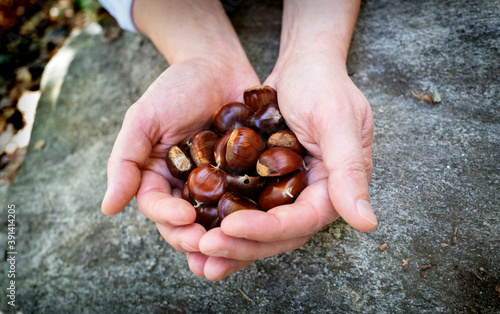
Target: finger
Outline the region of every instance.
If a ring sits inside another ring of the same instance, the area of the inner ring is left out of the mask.
[[[377,228],[377,219],[369,203],[368,184],[369,180],[368,176],[371,169],[371,147],[366,145],[372,143],[370,138],[363,143],[363,132],[372,132],[369,126],[363,126],[367,112],[359,113],[355,112],[353,107],[345,106],[336,112],[336,123],[319,123],[325,126],[321,131],[321,138],[317,139],[321,149],[323,161],[328,172],[328,189],[331,200],[335,208],[345,221],[357,230],[367,232]],[[369,104],[364,107],[368,111]],[[367,157],[367,148],[370,154]]]
[[[197,224],[192,224],[184,226],[175,226],[167,224],[164,225],[160,224],[156,224],[158,230],[163,238],[175,249],[182,252],[198,252],[199,250],[198,244],[201,238],[206,232],[206,231],[201,225]]]
[[[224,258],[222,257],[210,257],[206,260],[203,272],[206,278],[212,281],[217,281],[222,279],[252,264],[255,261],[242,261]]]
[[[153,131],[142,128],[140,121],[134,120],[137,116],[135,106],[132,106],[127,113],[122,127],[118,135],[108,162],[107,172],[108,176],[107,190],[103,199],[101,207],[104,214],[111,215],[116,214],[123,210],[132,199],[139,188],[141,176],[141,168],[146,162],[152,149],[151,138],[145,133]]]
[[[240,211],[233,213],[225,218],[221,224],[221,229],[225,234],[229,236],[265,242],[271,242],[303,237],[313,234],[325,225],[337,219],[338,215],[334,209],[328,195],[327,184],[327,179],[322,179],[305,188],[293,204],[276,207],[267,212],[257,211]]]
[[[186,258],[190,269],[193,273],[194,274],[199,277],[205,277],[204,274],[204,270],[205,264],[208,258],[208,256],[198,252],[187,252],[186,254]]]
[[[216,228],[209,231],[200,239],[199,246],[201,252],[206,255],[211,256],[223,257],[232,259],[249,261],[272,256],[277,254],[294,250],[301,247],[306,243],[310,236],[295,238],[288,240],[269,242],[262,242],[233,237],[225,235],[220,228]]]
[[[145,170],[142,175],[141,186],[137,194],[137,202],[138,208],[146,217],[159,224],[184,225],[193,223],[196,218],[196,213],[192,205],[183,199],[174,197],[170,194],[171,190],[170,186],[166,179],[161,175],[153,171]]]

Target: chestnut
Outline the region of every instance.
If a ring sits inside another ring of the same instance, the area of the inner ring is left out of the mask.
[[[242,127],[247,119],[255,113],[251,108],[244,104],[239,102],[229,102],[222,105],[216,112],[213,117],[213,124],[216,129],[223,134],[230,132],[237,128]]]
[[[219,137],[215,132],[208,130],[203,130],[196,133],[191,140],[189,145],[190,147],[190,154],[192,159],[197,166],[212,164],[215,164],[214,153],[214,147]]]
[[[214,148],[214,153],[215,163],[218,168],[227,171],[226,153],[227,143],[229,140],[231,133],[227,133],[222,137],[218,140]]]
[[[270,136],[268,140],[266,145],[268,149],[275,147],[283,147],[291,149],[297,153],[301,156],[305,156],[305,148],[301,145],[296,136],[292,131],[286,130],[280,130]]]
[[[235,192],[252,199],[256,199],[261,191],[262,191],[266,183],[266,179],[260,176],[249,176],[245,174],[241,176],[237,175],[226,175],[226,185],[229,191]]]
[[[303,160],[301,156],[294,151],[290,149],[282,147],[274,147],[265,151],[259,158],[257,162],[256,168],[259,175],[264,177],[275,176],[281,176],[287,174],[296,170],[300,168],[303,164]]]
[[[262,192],[259,197],[258,203],[262,210],[266,211],[277,206],[288,204],[293,202],[300,193],[304,190],[307,185],[307,177],[302,171],[298,170],[283,177],[278,177],[268,183],[268,184]]]
[[[238,173],[249,173],[250,171],[254,171],[256,162],[261,154],[264,150],[265,146],[260,136],[254,131],[246,127],[241,127],[232,132],[228,141],[226,151],[226,160],[227,164],[230,168]]]
[[[265,104],[258,110],[246,121],[246,125],[251,128],[259,132],[267,133],[271,133],[284,128],[285,126],[284,120],[279,109],[278,105],[273,103],[268,103],[270,104]]]
[[[226,192],[219,201],[218,206],[218,215],[221,220],[230,214],[236,211],[243,210],[258,210],[260,209],[257,203],[245,197],[233,192]]]
[[[245,90],[243,95],[245,104],[251,108],[256,111],[265,104],[270,103],[277,104],[277,93],[272,87],[264,85],[258,85],[253,87],[252,87]]]
[[[192,205],[196,205],[196,201],[190,196],[189,190],[187,182],[186,182],[183,187],[182,192],[181,190],[181,195],[182,199],[186,200],[187,201]]]
[[[187,180],[189,173],[196,167],[194,163],[185,149],[183,149],[178,145],[173,145],[169,150],[165,159],[168,168],[171,175],[176,178],[184,181]]]
[[[220,223],[221,219],[219,218],[218,211],[218,207],[214,205],[206,205],[208,206],[203,206],[195,207],[196,215],[195,223],[197,223],[203,226],[207,231],[216,227],[220,226]]]
[[[226,174],[221,170],[211,165],[203,165],[196,168],[190,173],[187,182],[190,196],[199,204],[207,205],[208,204],[215,204],[226,191],[225,178]]]

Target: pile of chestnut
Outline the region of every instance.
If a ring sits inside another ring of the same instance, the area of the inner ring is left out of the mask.
[[[302,168],[306,167],[302,158],[306,152],[293,132],[288,129],[278,107],[276,90],[268,86],[258,85],[244,91],[244,103],[236,102],[229,102],[222,105],[213,116],[213,129],[199,131],[187,142],[171,147],[166,157],[166,163],[170,172],[173,176],[186,182],[182,191],[182,197],[193,205],[197,214],[196,222],[209,229],[219,226],[221,221],[228,215],[239,210],[261,210],[266,211],[277,206],[292,203],[308,183]]]

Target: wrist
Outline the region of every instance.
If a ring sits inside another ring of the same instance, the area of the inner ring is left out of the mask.
[[[286,0],[284,7],[280,52],[278,60],[278,64],[292,62],[289,60],[296,60],[302,58],[307,58],[313,61],[317,58],[324,59],[338,67],[345,68],[345,64],[352,34],[359,10],[359,1],[345,0],[318,0],[313,3],[299,0]]]
[[[219,0],[209,0],[196,2],[181,0],[160,1],[156,0],[135,0],[132,10],[134,22],[139,31],[150,39],[171,65],[175,63],[190,59],[225,55],[232,60],[246,59],[246,55],[232,26]]]

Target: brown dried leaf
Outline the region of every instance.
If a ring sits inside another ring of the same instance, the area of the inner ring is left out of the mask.
[[[419,99],[427,102],[433,105],[434,105],[434,100],[433,102],[432,94],[429,94],[429,95],[418,92],[412,91],[413,96]]]
[[[37,151],[41,150],[45,145],[45,140],[38,140],[34,145],[34,149]]]

